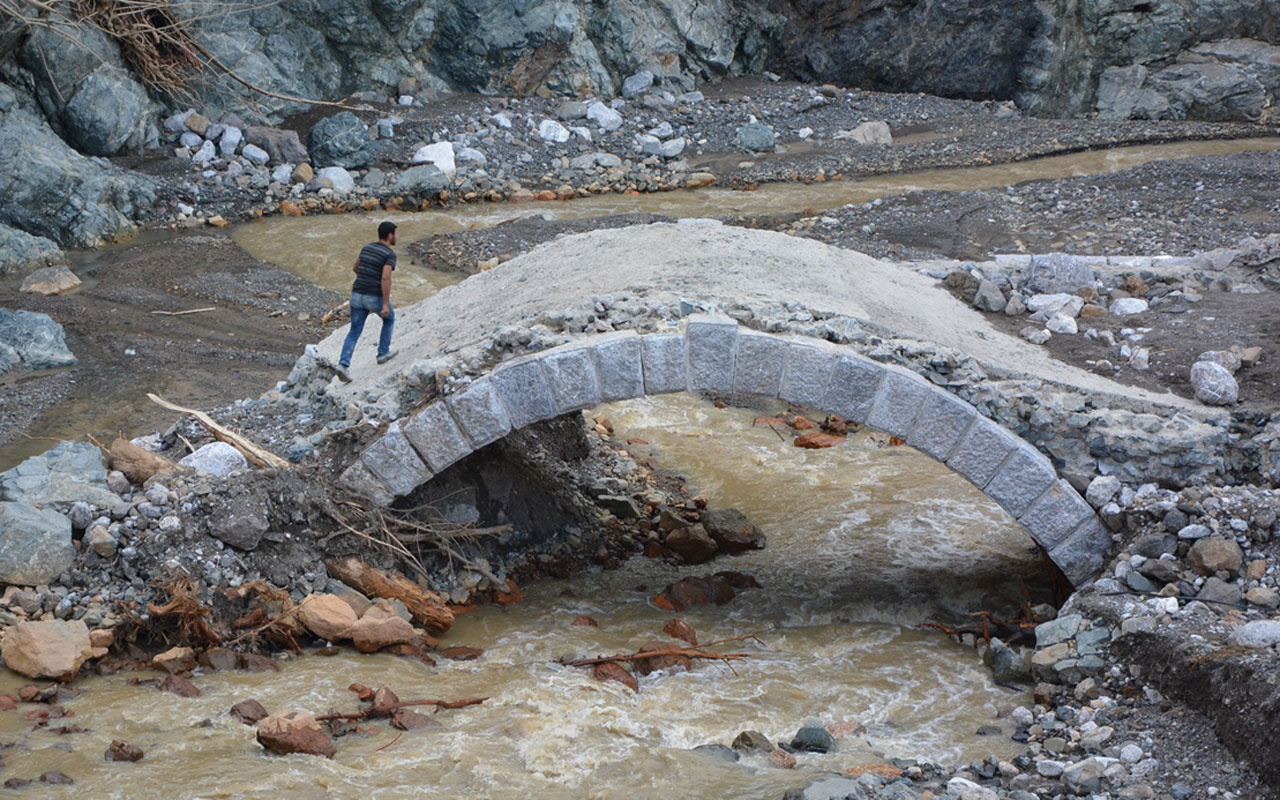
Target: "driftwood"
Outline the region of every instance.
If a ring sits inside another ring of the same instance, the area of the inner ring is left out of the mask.
[[[714,653],[692,648],[671,648],[668,649],[583,659],[567,660],[560,659],[556,662],[566,666],[590,666],[605,663],[629,662],[639,660],[664,657],[682,656],[692,659],[701,659],[725,661],[739,661],[749,659],[751,654],[743,653]]]
[[[320,320],[321,324],[327,324],[345,309],[347,309],[349,305],[349,300],[342,302],[325,313]]]
[[[153,393],[148,393],[147,397],[161,407],[193,417],[218,440],[231,445],[243,454],[250,463],[256,466],[283,469],[291,466],[288,461],[257,445],[241,435],[219,424],[202,411],[188,408],[172,403]]]
[[[360,592],[370,597],[393,599],[403,602],[415,621],[434,634],[444,633],[453,625],[454,616],[438,593],[424,590],[407,577],[397,573],[386,573],[354,557],[329,559],[325,562],[330,574]]]
[[[178,464],[164,457],[133,444],[119,435],[113,442],[109,449],[99,447],[105,450],[111,469],[121,471],[132,483],[140,485],[157,474],[168,474],[182,469]]]
[[[200,308],[178,311],[172,311],[154,310],[149,313],[156,315],[175,316],[181,316],[199,313],[209,312],[217,310],[215,307]]]
[[[432,705],[439,709],[455,709],[480,704],[486,701],[489,697],[469,697],[461,700],[451,701],[428,699],[398,702],[347,714],[337,713],[315,716],[316,720],[321,722],[334,720],[355,721],[361,721],[369,719],[374,714],[384,716],[392,711],[408,707]]]

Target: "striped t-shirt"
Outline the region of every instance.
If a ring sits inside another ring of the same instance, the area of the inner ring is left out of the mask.
[[[390,264],[394,271],[396,264],[396,255],[393,249],[379,241],[365,245],[360,252],[358,272],[352,288],[353,293],[369,295],[379,297],[383,296],[381,282],[384,265]]]

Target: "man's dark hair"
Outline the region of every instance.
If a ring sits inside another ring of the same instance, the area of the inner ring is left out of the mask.
[[[378,234],[379,240],[386,240],[391,234],[397,230],[397,227],[395,223],[388,221],[383,221],[378,227]]]

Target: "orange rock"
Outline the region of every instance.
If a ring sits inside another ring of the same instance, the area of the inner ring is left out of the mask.
[[[201,696],[201,691],[189,680],[179,675],[171,674],[165,677],[158,687],[162,691],[166,691],[175,694],[179,696],[188,698]]]
[[[598,627],[598,622],[589,616],[581,615],[576,618],[571,624],[573,626],[577,626]]]
[[[854,766],[844,771],[844,775],[848,777],[856,777],[864,774],[868,774],[887,779],[893,779],[903,776],[903,770],[890,764],[884,763],[868,763]]]
[[[391,717],[390,725],[394,728],[403,731],[443,727],[441,723],[431,717],[409,709],[398,709]]]
[[[19,700],[17,696],[6,693],[4,694],[0,694],[0,711],[12,711],[17,709]]]
[[[257,699],[248,699],[235,704],[231,707],[230,713],[245,725],[253,725],[270,715]]]
[[[344,599],[333,594],[312,594],[304,598],[297,611],[297,618],[312,634],[326,641],[337,642],[347,637],[348,631],[357,621],[358,617],[354,610]]]
[[[855,721],[847,721],[845,722],[838,722],[827,725],[827,730],[834,738],[839,739],[852,734],[864,733],[866,729],[863,725]]]
[[[298,204],[290,200],[285,200],[280,202],[279,206],[279,210],[282,215],[289,216],[304,216],[304,211]]]
[[[387,686],[380,686],[370,699],[371,706],[368,712],[369,718],[381,718],[390,716],[400,702],[398,695]]]
[[[801,415],[797,415],[792,418],[790,425],[796,430],[808,430],[815,429],[817,426],[812,421]]]
[[[1090,303],[1083,306],[1079,316],[1082,318],[1096,318],[1106,316],[1108,312],[1105,308],[1095,304]]]
[[[692,627],[684,621],[679,619],[672,619],[663,627],[663,632],[674,638],[683,640],[692,645],[697,645],[697,638],[696,633]]]
[[[556,192],[549,190],[542,190],[535,195],[536,199],[540,201],[549,201],[558,199]]]
[[[377,617],[366,612],[366,615],[351,625],[347,632],[357,650],[364,653],[371,653],[391,645],[411,642],[415,637],[417,632],[411,624],[398,616]]]
[[[512,580],[508,579],[506,582],[505,590],[496,591],[494,595],[494,600],[499,604],[505,606],[521,602],[526,598],[525,592]]]
[[[114,629],[95,629],[90,632],[90,643],[92,647],[104,647],[108,648],[114,645],[115,640]]]
[[[257,739],[269,752],[282,755],[296,753],[320,755],[331,759],[336,752],[336,747],[328,734],[311,713],[297,711],[273,713],[258,724]]]
[[[194,650],[189,647],[176,647],[155,656],[152,660],[152,666],[156,669],[172,674],[191,670],[196,667],[196,660]]]
[[[592,677],[598,681],[604,682],[611,681],[622,683],[638,693],[639,689],[638,682],[634,675],[619,664],[612,662],[605,662],[594,666],[592,670]]]
[[[813,431],[800,435],[793,442],[794,446],[809,449],[817,449],[828,448],[844,442],[844,437],[834,435],[817,431]]]
[[[646,542],[643,553],[645,557],[652,558],[657,558],[661,556],[663,551],[661,543],[655,540],[651,540]]]
[[[376,198],[368,198],[361,203],[362,210],[371,211],[380,208],[381,202]]]
[[[454,660],[465,661],[474,660],[483,655],[484,651],[483,649],[468,646],[458,645],[454,645],[438,651],[441,656]]]
[[[753,422],[753,426],[772,427],[788,427],[787,420],[777,417],[756,417]]]
[[[769,753],[769,761],[776,766],[788,769],[793,769],[796,765],[796,759],[793,754],[788,753],[780,748],[776,747]]]

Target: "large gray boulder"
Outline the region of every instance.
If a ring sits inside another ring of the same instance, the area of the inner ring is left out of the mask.
[[[76,358],[66,346],[63,327],[46,314],[21,310],[16,312],[0,308],[0,364],[10,359],[17,359],[7,367],[0,367],[0,374],[17,366],[30,370],[48,369],[69,366],[76,363]]]
[[[94,445],[83,442],[62,442],[41,455],[30,458],[0,475],[0,501],[19,502],[34,505],[67,504],[82,502],[101,509],[109,509],[121,499],[107,488],[107,472],[101,451]]]
[[[130,219],[155,200],[154,180],[85,157],[62,141],[45,121],[14,102],[7,111],[0,111],[0,223],[52,240],[64,247],[95,247],[132,233],[136,229]],[[0,110],[4,107],[4,87],[0,85]]]
[[[147,143],[158,139],[158,107],[126,68],[117,44],[95,28],[59,26],[34,28],[21,51],[21,62],[34,77],[36,98],[50,124],[75,148],[88,155],[109,156],[127,152],[140,152]]]
[[[65,256],[56,243],[44,237],[32,235],[0,223],[0,275],[9,273],[24,272],[66,262]]]
[[[0,582],[13,585],[33,585],[49,583],[72,565],[75,557],[75,550],[72,540],[72,525],[68,518],[51,509],[42,509],[20,502],[0,502]]]
[[[428,164],[409,169],[401,173],[395,180],[395,188],[406,195],[420,198],[436,194],[449,185],[449,179],[437,166]]]
[[[1218,363],[1207,361],[1198,361],[1191,367],[1189,379],[1197,399],[1209,405],[1234,405],[1238,399],[1238,383],[1229,371]]]
[[[215,476],[226,476],[237,470],[247,469],[249,465],[244,455],[234,447],[227,443],[218,441],[203,446],[183,458],[178,462],[182,466],[190,467]]]
[[[1073,293],[1080,288],[1093,283],[1093,273],[1088,264],[1076,257],[1061,253],[1051,253],[1033,256],[1030,263],[1021,276],[1020,288],[1032,294],[1040,294]]]
[[[314,167],[321,168],[335,166],[350,170],[377,163],[377,153],[374,142],[370,137],[363,123],[353,113],[345,111],[319,121],[312,127],[308,137],[308,148]]]

